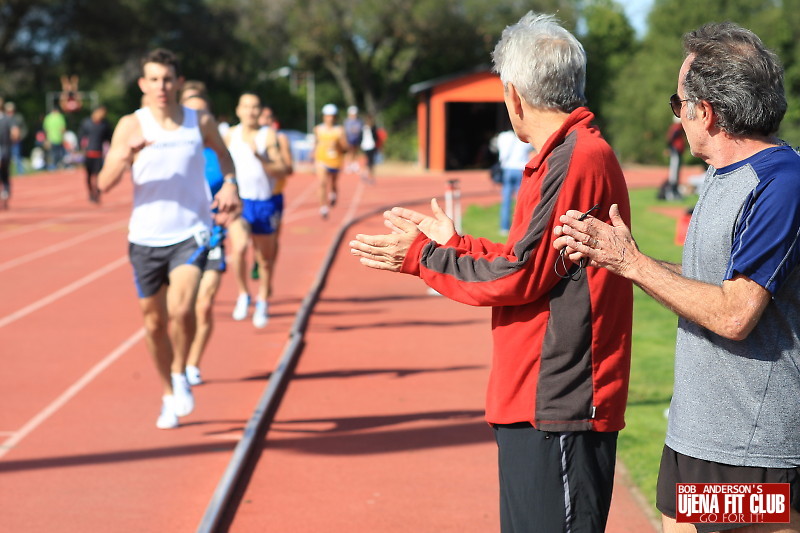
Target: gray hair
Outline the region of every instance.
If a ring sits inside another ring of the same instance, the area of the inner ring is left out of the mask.
[[[499,74],[504,87],[511,82],[523,100],[532,106],[570,112],[585,104],[586,54],[580,42],[569,32],[560,26],[555,16],[529,12],[513,25],[506,27],[493,52],[494,70]]]
[[[683,81],[684,98],[689,99],[688,105],[703,100],[709,102],[718,118],[717,126],[732,135],[771,135],[777,132],[787,108],[783,82],[783,69],[776,54],[766,48],[756,34],[733,23],[728,22],[707,24],[683,37],[686,56],[695,55]],[[687,107],[687,118],[694,119],[694,104]]]

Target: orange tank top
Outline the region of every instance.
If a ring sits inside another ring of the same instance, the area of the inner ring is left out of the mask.
[[[336,169],[341,168],[343,161],[343,152],[341,151],[339,139],[343,136],[343,131],[341,127],[337,126],[330,128],[323,126],[318,126],[315,131],[316,138],[315,160],[329,168]]]

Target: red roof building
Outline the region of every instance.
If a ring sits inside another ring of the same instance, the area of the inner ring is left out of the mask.
[[[418,99],[417,109],[419,162],[423,168],[440,171],[476,168],[488,168],[497,157],[490,151],[490,141],[498,133],[510,127],[503,97],[503,88],[499,77],[484,66],[469,72],[449,76],[415,84],[409,89]]]

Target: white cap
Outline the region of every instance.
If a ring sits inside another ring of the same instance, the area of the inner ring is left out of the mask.
[[[322,109],[322,114],[325,115],[335,115],[338,113],[338,109],[336,105],[331,103],[324,105]]]
[[[354,115],[358,114],[358,110],[359,111],[357,106],[349,106],[347,110],[347,113],[350,115]]]

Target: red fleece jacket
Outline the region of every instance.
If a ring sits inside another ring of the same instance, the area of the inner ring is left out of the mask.
[[[632,283],[603,269],[587,268],[577,281],[559,278],[553,270],[559,254],[552,246],[554,226],[559,225],[558,217],[570,209],[585,211],[599,203],[592,215],[607,222],[610,204],[617,203],[625,223],[630,225],[630,209],[625,179],[614,153],[591,122],[594,116],[586,107],[574,110],[559,130],[553,134],[526,167],[507,244],[503,244],[469,236],[455,236],[441,247],[421,234],[410,247],[401,271],[421,277],[428,285],[449,298],[475,306],[492,306],[493,361],[487,394],[486,416],[489,423],[531,422],[538,429],[549,431],[616,431],[622,429],[629,381],[632,310]]]

